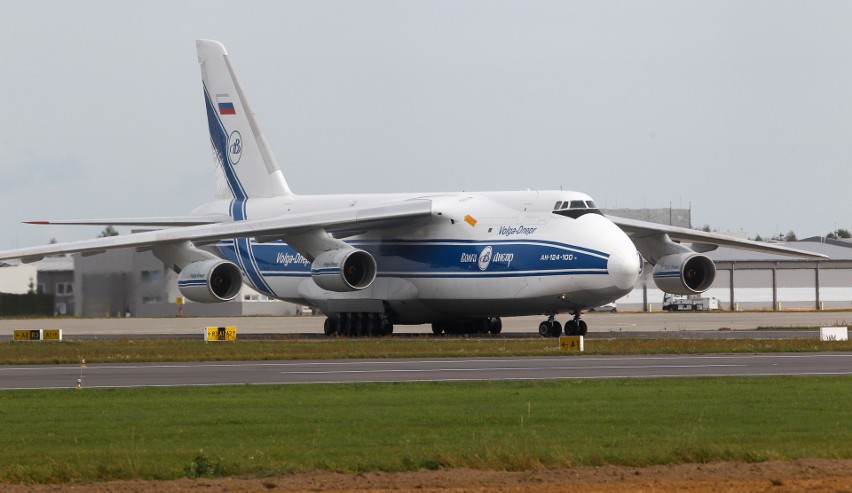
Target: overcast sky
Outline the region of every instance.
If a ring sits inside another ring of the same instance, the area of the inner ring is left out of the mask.
[[[0,249],[95,237],[101,228],[26,226],[21,220],[182,215],[213,196],[213,167],[194,39],[207,38],[223,42],[292,189],[297,193],[470,191],[562,188],[587,192],[606,207],[693,207],[693,225],[767,235],[794,230],[801,237],[852,227],[852,2],[718,1],[701,2],[519,1],[162,2],[68,1],[45,2],[0,0],[2,118],[0,122]]]

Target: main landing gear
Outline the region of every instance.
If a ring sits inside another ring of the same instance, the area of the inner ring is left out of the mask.
[[[435,335],[439,335],[443,333],[456,335],[459,334],[484,334],[488,333],[495,334],[499,334],[502,330],[502,320],[498,317],[462,321],[436,322],[432,324],[432,330]]]
[[[559,337],[562,333],[563,328],[561,324],[555,320],[555,314],[551,314],[546,321],[541,322],[539,326],[539,334],[543,337]],[[580,311],[575,311],[573,319],[566,322],[564,329],[566,335],[586,335],[587,331],[587,323],[581,319]]]
[[[325,320],[324,327],[324,333],[329,336],[340,335],[352,337],[375,336],[384,336],[392,334],[393,330],[393,325],[383,314],[377,313],[366,313],[355,312],[351,313],[340,313],[336,319],[330,317]]]

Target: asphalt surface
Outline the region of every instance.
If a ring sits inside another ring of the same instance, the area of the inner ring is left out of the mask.
[[[819,337],[816,327],[843,325],[852,326],[852,311],[810,311],[806,312],[706,312],[672,313],[661,312],[645,313],[592,313],[582,315],[589,327],[588,337],[715,337],[732,338],[737,337],[764,338]],[[64,338],[101,338],[134,336],[161,337],[201,337],[207,326],[237,326],[238,336],[296,336],[305,337],[322,335],[324,316],[305,316],[298,317],[159,318],[155,319],[125,318],[92,319],[66,318],[0,320],[0,340],[11,340],[13,330],[30,329],[62,329]],[[503,336],[514,337],[537,336],[538,325],[545,317],[515,317],[503,319]],[[427,325],[415,326],[395,326],[395,335],[431,335],[431,328]],[[569,317],[561,316],[556,319],[564,322]],[[768,328],[785,330],[763,330]]]
[[[339,383],[440,381],[532,380],[582,378],[692,377],[699,376],[852,375],[852,353],[809,353],[805,354],[610,356],[499,358],[392,359],[258,362],[116,364],[91,364],[84,368],[76,365],[28,366],[0,366],[0,389],[48,389],[75,388],[80,377],[84,388],[110,388],[152,386],[166,387],[253,384],[306,384]]]

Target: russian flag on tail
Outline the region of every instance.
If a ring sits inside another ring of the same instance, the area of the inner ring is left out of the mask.
[[[217,94],[216,96],[218,105],[219,115],[235,115],[236,113],[234,105],[229,95],[227,94]]]

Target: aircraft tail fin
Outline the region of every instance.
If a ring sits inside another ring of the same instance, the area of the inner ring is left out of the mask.
[[[201,71],[210,136],[217,168],[217,175],[221,196],[228,194],[237,199],[245,199],[253,197],[269,197],[293,195],[284,177],[247,101],[231,64],[225,47],[220,42],[209,40],[196,40],[197,52]]]

